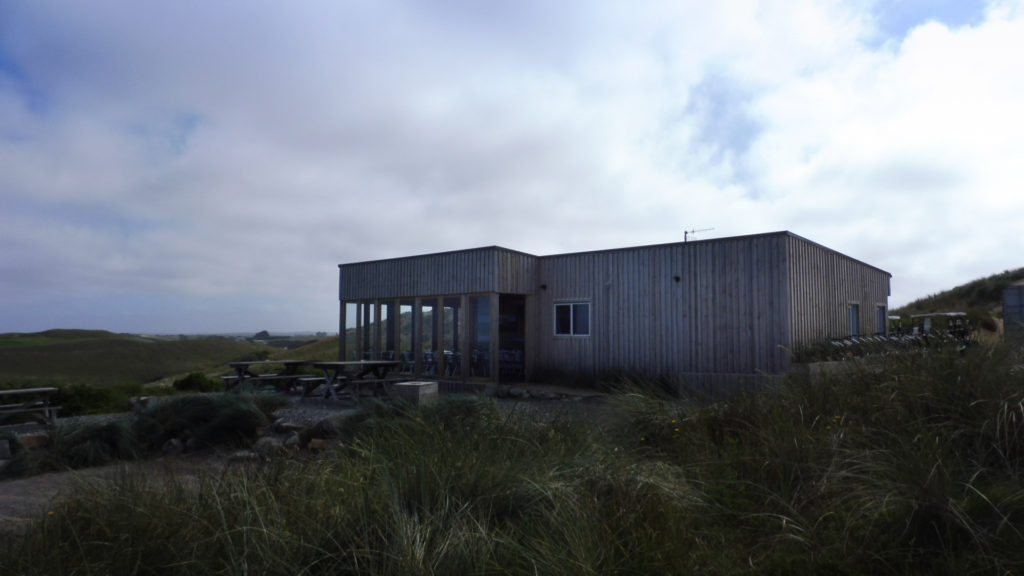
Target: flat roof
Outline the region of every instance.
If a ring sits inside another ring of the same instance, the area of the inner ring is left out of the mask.
[[[684,241],[603,249],[558,253],[546,255],[536,255],[495,245],[472,248],[369,260],[338,264],[339,268],[346,266],[382,262],[394,261],[431,256],[436,256],[490,250],[497,250],[515,253],[536,258],[551,258],[632,250],[696,244],[711,243],[782,235],[792,237],[842,256],[860,264],[891,276],[892,274],[877,267],[847,255],[834,249],[813,241],[789,231],[776,231],[772,232]]]

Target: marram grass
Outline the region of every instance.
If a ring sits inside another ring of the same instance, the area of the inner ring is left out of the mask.
[[[327,457],[278,461],[262,467],[230,466],[197,482],[170,482],[127,471],[112,485],[86,485],[58,504],[23,536],[0,543],[0,574],[993,574],[1024,571],[1024,525],[1022,381],[1011,350],[979,347],[963,355],[910,355],[881,359],[875,364],[820,383],[797,382],[717,400],[671,400],[642,393],[622,392],[604,405],[568,411],[502,410],[491,400],[457,398],[423,410],[377,406],[337,427],[337,441]]]

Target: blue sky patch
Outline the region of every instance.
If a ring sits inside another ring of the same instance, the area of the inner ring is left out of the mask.
[[[885,40],[891,39],[902,40],[912,29],[930,22],[938,22],[952,29],[980,24],[984,18],[986,4],[985,0],[883,0],[876,5],[874,12],[879,30]]]

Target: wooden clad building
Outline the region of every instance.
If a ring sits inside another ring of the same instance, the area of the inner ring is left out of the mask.
[[[776,233],[547,256],[536,256],[496,247],[339,265],[341,350],[342,358],[391,358],[402,361],[405,372],[429,377],[499,381],[527,381],[545,374],[620,372],[667,377],[706,384],[783,373],[789,368],[791,352],[798,346],[837,337],[886,332],[890,274],[791,233]]]

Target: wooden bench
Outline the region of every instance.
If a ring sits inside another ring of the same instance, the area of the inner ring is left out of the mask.
[[[304,395],[306,395],[326,380],[321,376],[316,376],[300,374],[260,374],[243,379],[243,383],[250,385],[272,385],[279,391],[289,391],[296,387],[300,387]],[[237,375],[228,375],[220,377],[225,386],[225,391],[232,389],[240,383]]]
[[[238,375],[225,375],[220,377],[221,380],[224,385],[225,392],[229,390],[238,384]]]
[[[0,390],[0,426],[10,426],[32,422],[51,427],[57,426],[57,413],[60,407],[51,404],[51,397],[59,390],[54,387],[43,387],[39,388]]]
[[[322,376],[299,376],[297,380],[302,389],[302,397],[310,396],[315,389],[326,382],[326,378]]]

